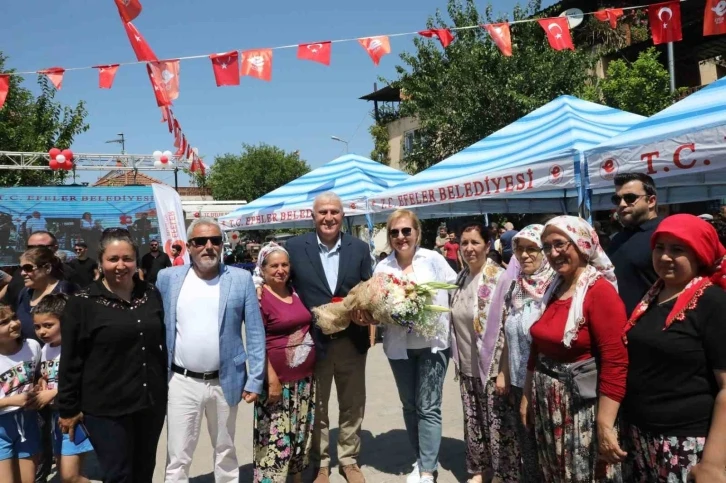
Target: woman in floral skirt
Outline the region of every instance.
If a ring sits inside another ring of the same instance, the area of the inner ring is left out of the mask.
[[[315,363],[315,351],[311,333],[312,316],[289,285],[290,264],[287,252],[279,245],[271,244],[260,250],[258,261],[259,273],[265,281],[260,302],[266,333],[268,366],[267,387],[256,403],[254,409],[254,483],[276,483],[286,481],[287,476],[291,476],[296,483],[302,482],[302,471],[307,467],[315,412],[315,383],[313,375]]]
[[[638,483],[654,482],[685,483],[691,476],[699,483],[726,483],[726,319],[726,265],[724,261],[726,251],[719,241],[716,230],[705,221],[691,215],[681,214],[665,218],[651,237],[653,267],[660,278],[632,314],[626,332],[629,361],[626,397],[623,403],[623,444],[628,456],[623,466],[624,481]]]

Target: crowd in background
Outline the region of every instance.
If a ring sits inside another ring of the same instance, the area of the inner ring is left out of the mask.
[[[214,220],[198,219],[189,227],[187,247],[174,246],[173,260],[151,239],[148,253],[139,258],[137,239],[125,229],[106,229],[97,240],[98,261],[90,259],[87,242],[75,243],[76,259],[64,264],[55,254],[59,244],[46,230],[32,233],[15,276],[4,276],[0,320],[0,481],[27,483],[46,480],[54,460],[62,481],[87,481],[81,473],[84,455],[95,450],[107,482],[151,482],[162,425],[167,422],[166,482],[187,481],[204,416],[213,443],[216,482],[238,482],[239,467],[234,443],[238,403],[254,404],[254,482],[302,481],[302,471],[312,463],[314,483],[329,483],[331,475],[329,404],[334,381],[339,407],[338,471],[350,483],[366,481],[358,464],[366,396],[365,369],[371,326],[378,324],[366,311],[353,311],[349,329],[327,337],[313,324],[312,308],[343,299],[353,287],[377,273],[399,274],[415,281],[456,283],[457,290],[438,292],[433,303],[451,310],[438,315],[439,332],[430,340],[400,327],[386,326],[383,344],[399,394],[414,461],[407,483],[434,483],[441,440],[443,384],[451,359],[460,386],[469,482],[649,482],[726,482],[726,352],[722,349],[726,328],[724,221],[718,216],[658,216],[656,186],[647,175],[618,175],[612,200],[623,229],[605,244],[596,227],[574,216],[556,216],[516,229],[509,221],[500,226],[470,222],[453,231],[442,226],[431,250],[421,246],[423,227],[413,211],[397,210],[386,223],[389,252],[373,266],[366,243],[340,231],[344,212],[339,198],[330,192],[317,196],[313,207],[315,231],[289,240],[284,247],[272,242],[258,252],[255,275],[222,263],[224,246],[221,228]],[[185,247],[192,263],[179,262]]]

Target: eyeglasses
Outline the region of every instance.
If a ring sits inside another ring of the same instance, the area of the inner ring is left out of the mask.
[[[559,254],[563,252],[571,245],[570,241],[565,242],[559,241],[553,244],[544,244],[542,251],[546,254],[550,254],[553,250]]]
[[[38,267],[34,266],[36,265],[29,264],[25,264],[19,267],[24,272],[29,274],[30,273],[34,272]]]
[[[540,253],[543,251],[540,248],[536,247],[516,247],[514,250],[515,253],[520,255],[525,253],[531,257],[535,257]]]
[[[211,236],[209,237],[194,237],[189,240],[192,245],[196,247],[202,247],[206,246],[209,241],[214,246],[220,246],[223,241],[223,236]]]
[[[407,228],[397,229],[393,229],[389,230],[389,236],[392,238],[398,238],[400,233],[401,234],[405,237],[407,237],[411,236],[413,229],[409,227],[405,227]]]
[[[639,199],[643,197],[648,196],[647,194],[640,194],[640,195],[632,193],[627,193],[622,196],[616,195],[612,195],[611,199],[612,203],[616,206],[620,205],[623,199],[626,203],[626,204],[631,205],[635,203]]]

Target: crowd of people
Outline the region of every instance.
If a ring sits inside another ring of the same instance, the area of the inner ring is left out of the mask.
[[[315,325],[311,309],[343,299],[354,286],[378,273],[401,275],[417,282],[452,282],[458,289],[437,292],[432,302],[449,310],[438,315],[436,336],[430,339],[401,327],[385,326],[383,343],[402,406],[404,423],[414,457],[407,483],[434,483],[442,435],[443,385],[451,359],[460,387],[469,482],[687,482],[726,482],[726,352],[722,348],[726,327],[720,315],[726,311],[726,250],[713,224],[689,214],[658,218],[656,187],[645,175],[616,176],[613,201],[623,228],[604,251],[595,228],[579,217],[560,216],[516,230],[510,222],[499,228],[466,222],[456,234],[442,227],[432,250],[422,247],[423,227],[413,211],[396,210],[385,224],[390,253],[373,265],[368,244],[340,230],[344,215],[341,200],[331,192],[318,195],[313,206],[315,231],[260,249],[255,274],[222,263],[224,235],[215,220],[196,219],[187,230],[190,264],[174,263],[152,239],[149,253],[139,259],[137,240],[124,228],[104,229],[97,242],[98,262],[89,259],[85,241],[74,245],[78,258],[66,265],[58,259],[56,237],[42,230],[32,234],[14,277],[4,277],[0,321],[0,482],[23,483],[46,480],[54,461],[62,482],[83,482],[83,456],[94,450],[107,482],[152,482],[162,425],[167,425],[165,482],[187,482],[204,416],[213,445],[215,482],[239,481],[235,435],[238,405],[253,404],[253,478],[256,483],[301,482],[303,471],[312,464],[314,483],[329,483],[332,472],[329,403],[334,382],[339,407],[338,470],[349,483],[365,483],[359,462],[366,397],[365,369],[373,318],[365,311],[353,311],[348,329],[326,336]]]

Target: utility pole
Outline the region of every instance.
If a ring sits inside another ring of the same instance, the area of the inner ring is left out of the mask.
[[[104,143],[116,143],[121,144],[121,154],[125,154],[125,140],[124,133],[117,133],[118,139],[110,140],[109,140]]]

